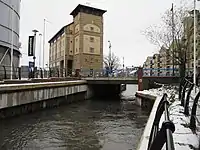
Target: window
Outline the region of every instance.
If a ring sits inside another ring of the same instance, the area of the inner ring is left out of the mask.
[[[90,30],[93,31],[94,29],[94,27],[90,27]]]
[[[72,41],[71,42],[72,44]]]
[[[90,42],[94,42],[94,37],[90,37]]]
[[[90,53],[94,53],[94,48],[92,47],[90,47]]]
[[[85,59],[85,62],[87,62],[87,59]]]

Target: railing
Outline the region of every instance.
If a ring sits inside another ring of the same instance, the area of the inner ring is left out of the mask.
[[[153,124],[151,131],[151,132],[148,145],[148,150],[161,150],[165,143],[166,143],[166,150],[174,150],[174,145],[172,133],[175,131],[175,127],[173,123],[174,122],[171,122],[169,118],[169,114],[168,109],[169,103],[167,100],[167,94],[164,94],[158,106],[158,109],[157,109]],[[159,129],[159,125],[161,117],[164,112],[164,116],[165,120],[162,124],[160,131]]]
[[[179,71],[179,69],[174,69],[174,73],[173,74],[173,69],[167,68],[143,68],[143,76],[161,76],[161,77],[165,76],[163,77],[168,76],[166,77],[170,76],[169,77],[173,76],[178,77],[180,76]]]
[[[184,77],[181,82],[179,88],[179,99],[181,102],[181,104],[184,108],[184,113],[185,115],[190,117],[190,122],[189,126],[191,130],[195,132],[196,130],[196,123],[198,120],[197,116],[196,115],[198,106],[199,107],[200,107],[198,103],[200,96],[200,91],[198,86],[194,85],[194,83],[190,82],[192,81]],[[191,94],[193,89],[194,91],[195,89],[195,95],[192,96]],[[191,102],[192,106],[190,107],[189,103],[190,104]]]
[[[99,77],[118,78],[130,78],[132,77],[137,78],[138,76],[138,70],[136,69],[122,70],[124,69],[114,70],[112,71],[104,69],[79,69],[61,68],[57,67],[43,68],[37,68],[37,67],[34,69],[27,66],[22,66],[24,67],[19,67],[13,68],[13,78],[17,79],[26,78],[40,78],[59,77],[93,77],[97,78]],[[158,76],[163,77],[163,76],[167,77],[171,77],[173,76],[172,74],[168,74],[167,70],[162,70],[162,73],[158,73],[157,69],[147,69],[143,68],[143,76],[146,77],[153,77]],[[0,66],[0,79],[9,79],[10,77],[10,70],[11,72],[10,66]],[[175,76],[179,76],[176,72]],[[156,71],[154,74],[153,71]]]

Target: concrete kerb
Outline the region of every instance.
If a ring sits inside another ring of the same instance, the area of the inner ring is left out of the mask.
[[[8,84],[0,85],[0,93],[9,92],[17,91],[28,90],[40,89],[47,88],[61,87],[70,86],[76,85],[87,84],[87,82],[83,80],[79,80],[77,81],[69,81],[55,82],[51,82],[37,83],[33,83],[17,84]]]

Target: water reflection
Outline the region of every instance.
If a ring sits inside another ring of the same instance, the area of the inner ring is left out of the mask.
[[[51,109],[35,113],[1,121],[0,126],[1,131],[0,138],[0,149],[28,149],[57,150],[67,150],[65,149],[74,150],[124,150],[135,149],[143,130],[148,117],[149,112],[144,111],[134,104],[134,93],[137,88],[136,86],[129,86],[127,91],[123,93],[122,100],[92,100],[78,103],[53,109]]]

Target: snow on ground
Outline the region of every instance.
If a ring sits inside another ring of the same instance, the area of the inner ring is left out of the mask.
[[[199,146],[199,138],[200,132],[194,133],[193,133],[189,127],[190,117],[183,114],[184,109],[181,105],[181,103],[178,99],[178,92],[173,88],[175,87],[164,87],[163,85],[163,87],[156,89],[146,90],[142,91],[138,91],[138,93],[141,93],[150,95],[155,96],[157,97],[156,101],[157,101],[159,97],[159,101],[164,93],[167,93],[168,97],[168,99],[171,103],[169,107],[170,120],[175,124],[175,131],[173,134],[173,138],[175,146],[175,150],[186,150],[197,149]],[[191,107],[193,103],[192,102],[196,94],[193,90],[191,95],[192,95],[193,98],[190,99],[190,107]],[[164,114],[161,118],[160,123],[160,127],[164,119]],[[200,114],[200,112],[196,114]],[[156,107],[155,104],[154,107]],[[165,147],[162,148],[165,149]]]

